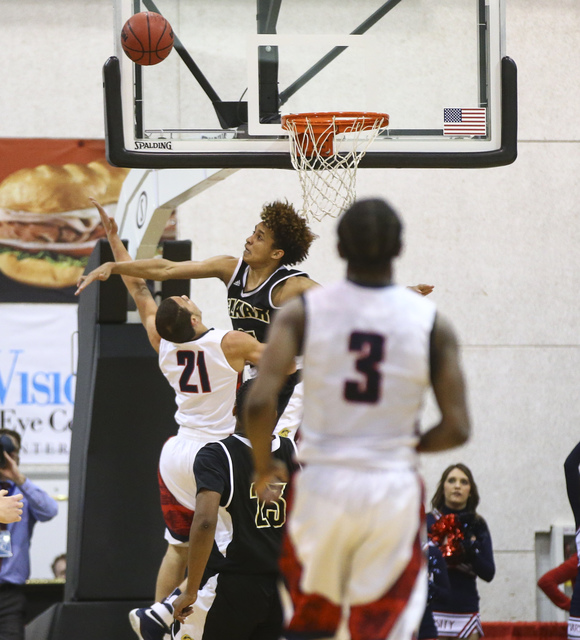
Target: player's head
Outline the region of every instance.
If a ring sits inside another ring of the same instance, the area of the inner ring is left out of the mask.
[[[201,323],[202,314],[198,307],[186,296],[173,296],[162,301],[157,310],[155,320],[156,329],[158,333],[163,339],[176,343],[184,343],[192,340],[196,334],[196,326]]]
[[[432,499],[432,507],[439,510],[445,506],[454,508],[453,499],[460,502],[464,501],[460,493],[461,489],[457,489],[457,497],[453,497],[454,486],[464,485],[468,492],[466,498],[466,503],[465,507],[468,511],[475,512],[479,503],[479,492],[472,473],[470,469],[463,463],[457,463],[449,466],[444,470]]]
[[[343,213],[338,224],[338,247],[340,256],[348,262],[349,266],[366,269],[380,269],[390,264],[393,259],[400,254],[402,246],[402,223],[396,212],[383,199],[363,199],[356,202]]]
[[[59,578],[64,579],[66,576],[66,553],[63,553],[55,557],[51,566],[52,571],[55,578]]]
[[[234,414],[236,418],[236,432],[240,433],[244,433],[244,412],[247,395],[255,379],[248,379],[239,386],[236,392],[236,396],[234,408]]]
[[[316,236],[310,229],[304,217],[300,216],[289,202],[274,201],[264,206],[261,213],[261,220],[272,235],[273,247],[284,252],[279,261],[281,265],[291,265],[302,262],[308,255],[309,249]]]

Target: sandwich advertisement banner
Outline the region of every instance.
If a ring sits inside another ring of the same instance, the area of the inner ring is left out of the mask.
[[[76,281],[82,273],[96,240],[105,235],[97,213],[88,198],[95,197],[113,214],[123,181],[128,170],[111,167],[105,160],[104,140],[0,139],[0,427],[17,431],[22,437],[21,464],[67,465],[69,458],[76,381],[77,343],[77,299],[74,295]]]
[[[83,272],[96,241],[105,236],[97,211],[88,199],[93,196],[113,217],[127,169],[112,167],[105,159],[105,140],[51,139],[0,139],[0,428],[16,430],[22,437],[21,464],[68,464],[76,380],[77,346],[77,311],[76,282]],[[161,240],[175,239],[177,231],[176,215],[172,215]]]
[[[128,169],[112,167],[105,159],[105,145],[103,140],[84,140],[0,139],[0,302],[78,302],[74,295],[76,281],[83,272],[96,241],[105,235],[98,213],[88,197],[96,198],[112,215]]]

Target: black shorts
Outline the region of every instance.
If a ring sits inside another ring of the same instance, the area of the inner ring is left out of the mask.
[[[202,640],[279,640],[282,633],[283,615],[277,584],[278,580],[276,575],[220,573],[217,581],[216,596],[207,615]]]

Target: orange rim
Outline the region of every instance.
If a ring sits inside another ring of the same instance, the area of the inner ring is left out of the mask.
[[[314,155],[315,147],[320,155],[330,156],[333,152],[335,134],[351,131],[361,131],[389,126],[389,115],[385,113],[367,112],[310,112],[312,113],[288,114],[282,116],[281,123],[282,128],[295,131],[298,143],[296,149],[297,153],[308,157]],[[313,136],[306,133],[310,126]]]
[[[303,133],[308,125],[317,126],[330,126],[334,122],[337,128],[336,133],[343,132],[346,128],[351,127],[355,124],[360,123],[363,130],[372,128],[378,120],[381,121],[379,127],[386,127],[389,123],[389,115],[385,113],[371,112],[310,112],[312,113],[289,114],[282,116],[282,127],[286,129],[288,128],[286,123],[293,123],[298,133]]]

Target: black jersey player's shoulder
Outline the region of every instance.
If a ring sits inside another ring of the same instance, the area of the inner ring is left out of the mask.
[[[227,452],[219,441],[204,445],[196,454],[193,467],[198,493],[203,490],[215,491],[222,495],[222,499],[230,493],[231,483],[230,461]]]

